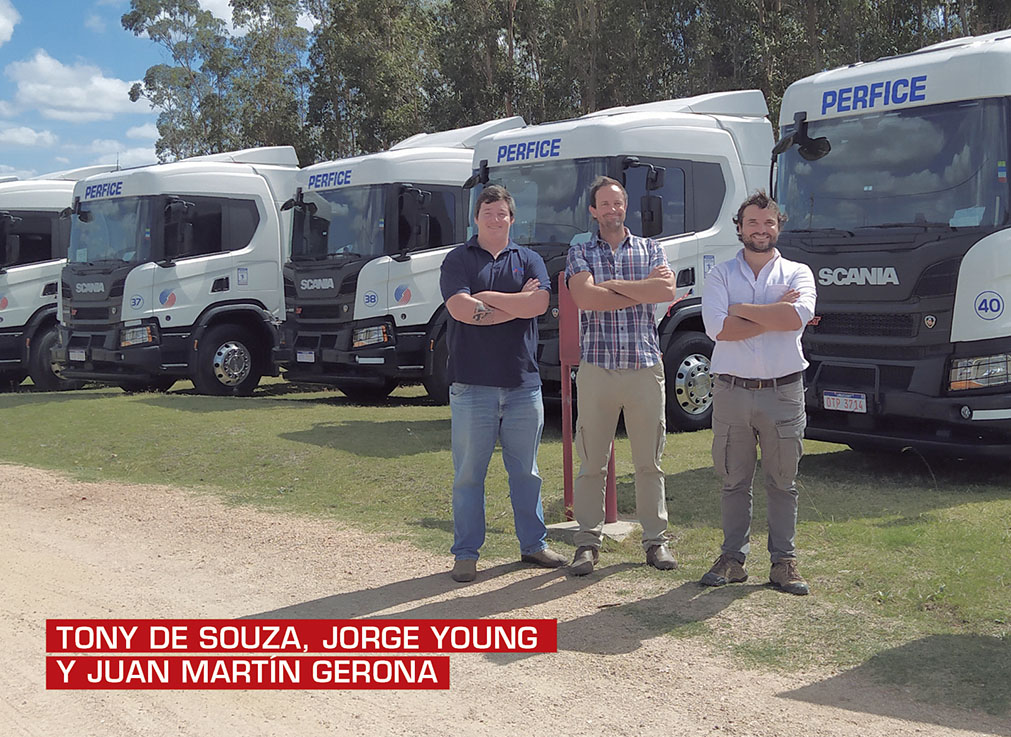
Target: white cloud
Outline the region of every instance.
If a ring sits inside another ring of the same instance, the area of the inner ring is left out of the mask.
[[[93,164],[106,164],[117,163],[122,167],[130,167],[156,163],[157,159],[153,145],[142,147],[127,147],[119,141],[112,139],[96,139],[86,147],[89,152],[96,155]]]
[[[0,0],[0,46],[9,41],[12,36],[15,25],[21,20],[21,16],[8,0]]]
[[[127,138],[139,139],[154,140],[159,139],[160,135],[157,127],[154,123],[150,123],[143,125],[129,128],[126,133]]]
[[[11,103],[1,100],[0,101],[0,117],[5,118],[10,118],[15,117],[15,107]]]
[[[151,113],[150,106],[147,102],[131,103],[128,97],[131,82],[105,77],[98,67],[85,64],[66,65],[53,58],[46,51],[39,49],[31,60],[10,63],[5,70],[6,75],[16,83],[17,87],[15,98],[21,107],[38,109],[46,118],[76,122],[87,122],[112,119],[117,113]]]
[[[20,127],[0,127],[0,145],[8,144],[26,147],[53,147],[57,142],[57,137],[49,130],[39,131],[21,125]]]
[[[86,27],[98,33],[104,33],[107,27],[105,20],[96,14],[92,13],[87,16],[84,24]]]
[[[37,175],[36,170],[23,169],[19,169],[15,167],[3,164],[0,164],[0,177],[14,176],[20,179],[30,178]]]

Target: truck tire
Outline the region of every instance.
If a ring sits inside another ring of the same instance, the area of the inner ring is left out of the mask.
[[[668,347],[664,355],[664,364],[666,380],[666,413],[668,430],[683,431],[694,431],[709,427],[711,423],[712,407],[712,380],[710,374],[710,361],[714,344],[705,334],[698,332],[686,332],[677,336]]]
[[[40,330],[31,341],[31,351],[29,361],[29,373],[36,391],[58,391],[79,389],[84,385],[84,381],[64,379],[61,374],[59,365],[53,362],[51,355],[52,348],[58,343],[58,327],[54,324]]]
[[[445,405],[449,403],[448,354],[447,337],[445,333],[437,341],[433,352],[432,367],[432,373],[423,379],[423,384],[429,396],[436,404]]]
[[[209,328],[199,342],[195,366],[191,377],[197,392],[204,395],[221,396],[250,396],[258,384],[262,374],[261,362],[255,350],[256,342],[254,336],[245,328],[235,325],[225,324]]]
[[[368,404],[384,401],[389,395],[400,383],[394,379],[386,379],[380,384],[337,384],[337,388],[355,403]]]

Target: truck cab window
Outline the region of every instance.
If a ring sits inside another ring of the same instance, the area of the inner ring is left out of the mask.
[[[658,189],[647,191],[645,182],[649,167],[643,166],[626,169],[625,174],[625,186],[628,196],[628,203],[626,211],[626,226],[634,233],[639,234],[641,225],[641,199],[645,194],[660,196],[663,202],[663,230],[658,237],[676,236],[686,232],[685,174],[684,163],[667,160],[641,158],[642,163],[665,168],[665,177],[664,186]]]
[[[16,259],[4,249],[3,258],[3,266],[16,266],[42,262],[63,257],[66,245],[65,239],[61,247],[59,243],[60,231],[58,227],[58,213],[53,213],[22,211],[9,211],[11,218],[3,230],[5,241],[7,236],[18,236],[20,241],[19,251]],[[63,237],[66,238],[66,232],[63,228]]]

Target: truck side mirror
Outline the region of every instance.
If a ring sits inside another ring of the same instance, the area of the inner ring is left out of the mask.
[[[419,250],[423,250],[429,248],[430,236],[430,216],[426,213],[420,213],[414,226],[411,239],[414,249]]]
[[[646,191],[655,191],[664,187],[665,179],[665,168],[650,165],[646,178]]]
[[[661,197],[656,195],[643,195],[640,202],[641,214],[641,229],[643,237],[653,237],[663,233],[663,201]]]
[[[5,240],[5,258],[0,260],[0,264],[13,265],[18,263],[20,256],[21,236],[17,234],[9,234]]]
[[[431,203],[432,193],[410,185],[404,185],[400,200],[400,219],[401,223],[398,236],[398,250],[402,256],[411,250],[424,250],[430,246],[430,216],[427,211]]]

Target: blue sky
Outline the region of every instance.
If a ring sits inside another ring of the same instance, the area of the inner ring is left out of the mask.
[[[131,84],[142,79],[149,66],[169,61],[164,51],[146,38],[139,38],[123,29],[119,18],[129,9],[129,0],[0,0],[0,176],[13,175],[24,177],[92,164],[119,162],[123,167],[155,162],[156,114],[143,99],[131,104],[127,96]],[[201,0],[201,5],[223,19],[231,16],[227,0]]]

